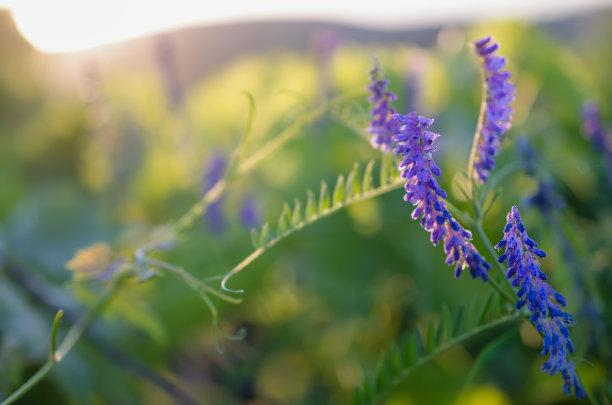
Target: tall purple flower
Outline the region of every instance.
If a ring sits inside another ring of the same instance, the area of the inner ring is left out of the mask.
[[[484,80],[483,84],[486,88],[486,100],[482,101],[486,104],[478,147],[474,162],[475,168],[474,179],[484,183],[495,166],[495,160],[500,144],[500,136],[510,129],[513,110],[509,105],[515,100],[515,86],[509,81],[511,73],[503,69],[507,62],[505,58],[495,54],[499,47],[498,43],[492,41],[492,37],[488,36],[475,43],[476,52],[480,58]]]
[[[447,196],[445,191],[439,185],[437,179],[442,172],[435,164],[432,154],[437,148],[434,141],[441,135],[425,130],[433,123],[433,119],[420,116],[415,111],[406,115],[395,114],[393,118],[397,121],[398,129],[393,139],[397,143],[394,152],[403,159],[400,164],[401,177],[406,180],[404,200],[416,206],[412,214],[413,219],[421,218],[421,226],[431,234],[430,240],[436,246],[442,239],[447,257],[445,262],[449,265],[455,265],[455,277],[458,277],[467,266],[473,278],[480,277],[484,281],[488,281],[488,271],[491,267],[478,252],[470,241],[472,237],[471,233],[463,228],[452,216],[449,212],[444,201]]]
[[[370,85],[367,87],[370,94],[368,101],[374,105],[370,113],[374,117],[366,131],[372,134],[371,145],[375,148],[380,148],[383,152],[387,152],[391,150],[393,140],[393,136],[397,130],[397,124],[392,117],[396,112],[394,108],[389,104],[398,97],[387,89],[389,82],[387,79],[380,77],[380,68],[376,62],[370,73]]]
[[[575,322],[570,314],[561,309],[566,306],[566,299],[548,284],[546,274],[541,271],[538,260],[546,256],[545,252],[537,248],[535,242],[528,237],[517,207],[513,206],[507,217],[507,224],[504,229],[504,238],[495,246],[499,250],[505,248],[505,252],[498,258],[500,263],[508,262],[507,278],[511,279],[512,286],[520,289],[517,293],[519,300],[516,305],[517,310],[526,305],[532,313],[530,320],[544,337],[542,355],[549,355],[548,361],[544,363],[542,370],[552,375],[556,375],[560,373],[564,381],[563,392],[570,397],[573,387],[576,397],[585,397],[585,392],[576,374],[573,362],[567,356],[575,350],[569,335],[569,327]]]

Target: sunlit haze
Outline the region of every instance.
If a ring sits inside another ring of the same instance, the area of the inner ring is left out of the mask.
[[[251,1],[204,1],[196,2],[189,0],[158,1],[142,0],[58,0],[52,1],[30,0],[0,0],[0,6],[11,10],[20,31],[37,49],[46,52],[71,52],[180,27],[201,24],[216,24],[254,20],[303,19],[321,20],[380,28],[384,29],[418,27],[447,22],[463,22],[486,18],[500,19],[507,18],[546,19],[569,15],[612,4],[612,0],[581,0],[569,1],[547,0],[519,0],[499,2],[479,0],[443,0],[415,1],[379,0],[375,2],[358,2],[319,0],[299,2],[267,0]]]

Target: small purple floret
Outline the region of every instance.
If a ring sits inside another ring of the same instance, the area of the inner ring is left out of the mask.
[[[476,156],[474,178],[478,181],[484,183],[495,166],[495,160],[500,144],[500,136],[510,129],[513,110],[510,105],[515,99],[515,87],[509,80],[511,76],[510,72],[500,70],[506,67],[507,59],[493,53],[499,49],[499,44],[493,41],[490,36],[475,42],[476,53],[479,55],[485,78],[485,84],[487,91],[486,108]]]
[[[503,239],[495,246],[499,250],[505,248],[505,252],[500,256],[499,261],[503,263],[507,260],[507,278],[511,280],[512,287],[519,288],[517,295],[519,299],[516,305],[517,310],[526,305],[532,313],[530,320],[544,337],[542,355],[549,355],[548,361],[544,363],[542,370],[552,375],[556,375],[560,373],[564,381],[563,392],[571,397],[572,387],[577,398],[584,397],[585,393],[581,383],[576,374],[573,362],[567,356],[574,351],[574,346],[569,337],[569,327],[575,322],[570,314],[561,309],[566,306],[566,299],[546,282],[547,277],[540,269],[538,258],[546,257],[546,253],[536,247],[537,245],[527,234],[518,210],[515,205],[508,215]]]

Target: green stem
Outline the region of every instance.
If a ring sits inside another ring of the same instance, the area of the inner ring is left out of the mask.
[[[94,306],[89,309],[70,329],[56,352],[54,349],[55,342],[53,337],[57,331],[57,324],[62,311],[58,311],[54,323],[52,335],[52,355],[46,363],[16,391],[2,402],[0,405],[8,405],[13,403],[41,381],[54,367],[58,363],[67,355],[79,339],[93,323],[97,317],[105,308],[110,302],[120,287],[127,274],[126,272],[115,276],[112,283],[108,287],[103,294],[99,297]]]
[[[51,340],[50,359],[54,360],[55,359],[56,347],[56,339],[58,326],[64,312],[61,308],[56,314],[54,320],[52,329]]]
[[[488,87],[486,83],[486,77],[484,71],[481,65],[480,69],[482,81],[482,98],[480,110],[471,150],[467,169],[468,185],[469,189],[468,192],[474,197],[475,180],[474,179],[474,169],[475,161],[483,125],[485,112],[487,107],[487,97]]]
[[[506,279],[506,270],[502,264],[498,262],[498,254],[493,245],[487,236],[482,226],[480,218],[475,225],[476,231],[486,247],[494,261],[496,266],[500,271],[504,279]],[[507,286],[512,290],[512,293],[504,292],[504,296],[511,304],[516,304],[516,300],[514,296],[514,291],[510,285],[510,281],[508,280]]]
[[[358,202],[384,194],[392,190],[399,188],[405,184],[405,179],[397,178],[392,181],[384,185],[366,192],[362,194],[355,196],[341,204],[336,205],[326,209],[318,214],[310,220],[306,219],[286,231],[282,235],[278,235],[266,242],[263,246],[259,247],[226,274],[223,278],[221,283],[222,289],[228,292],[239,293],[243,293],[245,290],[232,290],[227,287],[227,283],[229,279],[249,265],[271,247],[294,232],[314,222],[338,211],[353,203]]]
[[[53,359],[49,359],[41,368],[16,391],[2,402],[0,405],[8,405],[13,403],[21,397],[32,388],[45,378],[48,373],[52,370],[56,363]]]
[[[327,106],[324,105],[307,114],[303,115],[293,124],[287,128],[276,137],[271,140],[263,147],[256,152],[250,157],[239,163],[235,170],[228,176],[221,179],[198,201],[177,221],[174,227],[174,231],[178,234],[191,227],[197,218],[203,214],[207,206],[219,199],[229,183],[231,183],[237,176],[248,174],[258,165],[278,150],[301,132],[306,125],[314,123],[317,120],[326,112]]]

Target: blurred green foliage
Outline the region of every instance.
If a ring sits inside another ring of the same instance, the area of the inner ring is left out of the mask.
[[[433,130],[442,134],[438,162],[442,169],[441,186],[450,192],[454,175],[465,170],[480,101],[480,77],[468,42],[487,33],[501,43],[518,89],[513,128],[505,137],[498,168],[516,160],[515,142],[524,135],[541,154],[540,173],[553,178],[568,207],[557,217],[577,256],[573,263],[565,259],[555,228],[535,209],[521,209],[531,235],[551,256],[542,263],[556,289],[565,295],[579,324],[571,331],[577,349],[576,364],[586,385],[597,392],[610,365],[596,347],[581,308],[590,302],[604,312],[597,336],[610,339],[612,320],[608,290],[612,282],[612,194],[602,158],[580,134],[580,105],[589,98],[598,101],[608,122],[612,121],[610,66],[612,30],[604,18],[592,18],[579,34],[562,40],[536,27],[512,23],[442,31],[430,50],[406,44],[364,45],[343,41],[323,66],[313,53],[284,50],[243,56],[186,90],[179,108],[168,108],[168,92],[158,67],[105,75],[92,66],[71,90],[58,90],[44,55],[35,54],[2,20],[0,80],[0,339],[0,398],[10,393],[46,360],[51,323],[58,306],[67,309],[59,336],[98,293],[99,283],[73,280],[65,265],[79,250],[101,241],[120,254],[127,254],[146,241],[154,226],[177,220],[202,194],[206,164],[216,155],[229,156],[244,131],[248,107],[240,93],[246,89],[257,100],[250,154],[323,98],[366,88],[371,55],[376,52],[400,104],[437,119]],[[132,283],[120,292],[102,319],[46,381],[25,396],[20,403],[172,404],[182,397],[165,388],[160,378],[204,404],[348,403],[364,375],[373,372],[381,352],[404,332],[438,319],[443,303],[453,308],[489,292],[488,286],[465,275],[457,281],[443,261],[443,249],[433,247],[416,222],[410,219],[411,207],[402,201],[401,189],[376,198],[355,204],[286,238],[232,280],[232,285],[246,290],[242,305],[220,304],[222,326],[229,331],[245,325],[249,335],[241,341],[220,340],[226,354],[218,355],[213,344],[208,312],[198,296],[177,278],[167,274],[144,283]],[[275,224],[284,202],[306,197],[306,189],[318,189],[321,180],[332,182],[356,163],[379,158],[364,133],[368,118],[364,91],[313,125],[247,177],[232,184],[222,202],[228,228],[214,233],[204,217],[163,260],[181,266],[200,279],[225,273],[253,251],[248,230],[239,223],[240,204],[247,195],[255,196],[263,220]],[[480,352],[489,342],[486,337],[457,347],[423,367],[389,398],[387,404],[561,404],[569,401],[562,395],[560,379],[540,373],[539,337],[527,324],[480,360],[469,385],[464,382]],[[493,243],[498,242],[508,209],[536,192],[537,181],[521,172],[505,180],[484,226]],[[574,273],[583,273],[587,286],[576,286]],[[450,199],[463,209],[460,193],[450,193]],[[409,100],[407,87],[417,84],[419,91]]]

